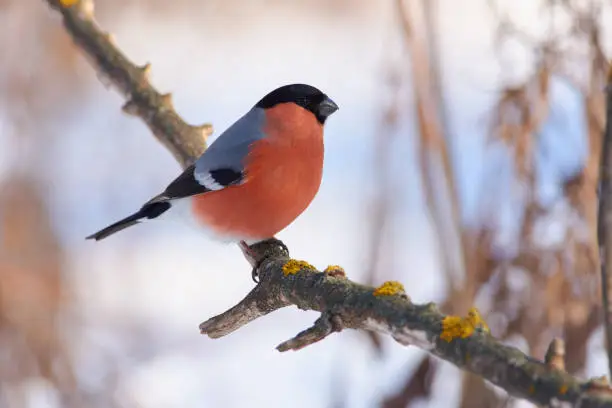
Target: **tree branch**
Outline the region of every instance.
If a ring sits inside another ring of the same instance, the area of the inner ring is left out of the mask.
[[[258,318],[283,307],[294,305],[301,309],[318,311],[322,314],[312,327],[278,346],[279,351],[296,350],[321,340],[330,334],[347,328],[374,331],[389,335],[402,345],[414,345],[458,366],[479,375],[514,395],[539,404],[562,406],[562,402],[581,407],[612,407],[612,389],[598,381],[581,381],[564,372],[526,355],[517,349],[503,345],[491,336],[487,326],[474,308],[466,317],[446,316],[439,312],[435,304],[418,305],[411,302],[400,283],[388,282],[377,288],[362,285],[348,280],[341,267],[331,266],[320,272],[306,262],[293,260],[283,246],[271,241],[253,245],[245,256],[252,265],[258,265],[259,283],[242,301],[229,310],[200,324],[200,331],[212,338],[222,337]],[[174,110],[168,96],[162,95],[151,86],[147,78],[148,66],[138,68],[126,58],[94,21],[91,2],[84,0],[46,0],[51,7],[62,15],[65,27],[75,42],[89,58],[96,70],[129,100],[123,110],[137,115],[145,121],[153,133],[173,154],[184,167],[203,151],[205,137],[210,131],[210,126],[193,127],[185,123]]]
[[[134,64],[115,46],[111,35],[103,31],[93,19],[93,0],[46,0],[51,7],[62,15],[65,28],[75,42],[88,58],[103,83],[113,86],[117,90],[127,99],[122,111],[141,118],[160,142],[168,149],[182,166],[186,167],[201,155],[206,147],[206,139],[212,132],[212,125],[190,126],[174,110],[170,93],[161,94],[149,83],[150,63],[139,67]]]

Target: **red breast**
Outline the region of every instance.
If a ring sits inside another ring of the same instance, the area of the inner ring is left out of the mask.
[[[197,219],[218,234],[247,239],[263,239],[272,237],[291,223],[306,209],[316,195],[321,183],[324,153],[323,140],[323,127],[315,118],[312,113],[292,103],[283,103],[266,110],[265,139],[254,143],[245,163],[245,180],[243,184],[204,194],[193,197],[192,207]]]

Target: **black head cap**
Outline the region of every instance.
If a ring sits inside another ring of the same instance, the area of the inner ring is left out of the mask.
[[[255,105],[256,107],[266,109],[282,103],[294,103],[313,113],[320,123],[324,124],[326,119],[333,113],[338,110],[338,106],[326,95],[318,89],[312,86],[304,84],[290,84],[278,88],[269,93],[265,96]]]

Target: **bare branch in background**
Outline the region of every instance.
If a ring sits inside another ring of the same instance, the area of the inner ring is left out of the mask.
[[[332,333],[347,328],[375,331],[389,335],[400,344],[417,346],[463,369],[474,373],[506,390],[510,394],[540,404],[554,405],[564,401],[582,408],[612,406],[612,390],[607,386],[591,381],[581,381],[570,375],[524,354],[516,348],[503,345],[489,334],[488,326],[474,309],[466,317],[448,316],[440,313],[434,304],[418,305],[410,302],[399,282],[388,282],[377,288],[358,284],[347,279],[340,267],[329,267],[322,273],[305,262],[293,260],[281,246],[267,242],[254,245],[252,254],[258,257],[260,282],[246,298],[232,309],[201,324],[200,328],[203,333],[215,338],[229,334],[257,318],[283,307],[294,305],[301,309],[318,311],[323,315],[312,328],[301,333],[288,343],[281,345],[282,350],[305,347]],[[134,66],[113,44],[94,22],[91,3],[76,0],[65,6],[58,0],[46,0],[50,6],[62,14],[66,28],[75,41],[91,59],[95,68],[128,98],[127,111],[138,113],[158,138],[184,166],[201,153],[203,146],[203,129],[186,125],[173,109],[168,98],[161,95],[152,88],[146,77],[147,69]]]
[[[554,368],[560,370],[565,370],[565,344],[562,339],[555,338],[550,344],[545,357],[545,363]]]
[[[460,229],[460,216],[461,212],[455,178],[443,126],[444,112],[439,104],[440,90],[439,78],[432,76],[433,69],[429,57],[434,53],[428,51],[425,34],[415,22],[421,21],[423,3],[420,2],[414,7],[415,3],[402,0],[395,0],[403,39],[410,57],[412,81],[416,106],[416,113],[420,139],[419,152],[418,156],[426,202],[434,223],[434,227],[440,247],[445,249],[439,251],[447,278],[452,290],[457,286],[457,281],[469,273],[467,269],[468,249],[466,240]],[[438,185],[440,181],[436,176],[436,169],[441,169],[443,188]],[[415,18],[413,7],[421,11]],[[440,190],[444,193],[443,200],[438,199]]]
[[[403,408],[408,407],[410,403],[419,399],[428,400],[432,394],[432,378],[435,374],[437,366],[432,356],[426,354],[422,359],[416,370],[408,377],[404,385],[396,395],[386,398],[381,405],[381,408]]]
[[[601,155],[601,163],[599,191],[598,235],[600,255],[603,310],[609,369],[609,373],[612,377],[612,280],[610,268],[612,264],[612,89],[609,84],[606,91],[606,122]]]
[[[82,397],[77,390],[77,381],[67,345],[62,340],[62,333],[57,331],[56,326],[62,310],[71,298],[66,290],[62,268],[64,253],[54,232],[41,194],[33,178],[23,175],[3,184],[0,196],[0,280],[0,346],[7,361],[0,365],[0,378],[2,382],[0,389],[0,406],[2,406],[2,394],[21,382],[35,376],[45,379],[54,386],[65,406],[77,406],[82,404]]]
[[[597,209],[596,184],[599,167],[603,112],[603,87],[607,63],[601,51],[599,13],[588,8],[576,7],[574,2],[544,1],[542,21],[549,25],[543,38],[528,32],[497,7],[497,1],[490,1],[497,22],[498,48],[504,46],[504,40],[513,40],[512,45],[520,44],[534,60],[533,71],[520,85],[504,86],[495,110],[493,137],[513,158],[513,182],[521,197],[518,233],[516,237],[517,252],[503,259],[493,257],[494,263],[489,273],[489,280],[495,278],[500,284],[491,286],[492,311],[504,313],[507,323],[499,332],[501,339],[519,336],[527,341],[531,354],[544,356],[551,336],[562,335],[569,352],[565,358],[565,369],[572,374],[581,371],[586,361],[588,340],[599,324],[600,308],[597,296]],[[567,136],[563,123],[553,128],[545,125],[554,124],[555,107],[565,108],[564,101],[555,106],[553,87],[561,81],[582,95],[584,110],[573,115],[585,117],[587,126],[583,131],[588,152],[581,168],[571,174],[563,174],[560,183],[562,193],[551,203],[543,203],[538,195],[543,182],[536,171],[542,155],[551,150],[545,143],[563,145]],[[556,243],[544,244],[537,232],[551,226],[562,226],[564,233]],[[507,285],[514,275],[525,281],[532,295],[525,297]],[[556,24],[555,19],[561,15],[570,24]],[[571,216],[559,214],[558,209],[567,207]]]

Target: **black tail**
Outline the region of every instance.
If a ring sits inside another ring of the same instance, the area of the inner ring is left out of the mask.
[[[157,217],[169,209],[172,205],[168,202],[153,202],[146,204],[137,212],[103,229],[85,238],[88,239],[93,239],[98,241],[124,229],[137,224],[143,219],[152,219]]]

